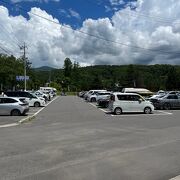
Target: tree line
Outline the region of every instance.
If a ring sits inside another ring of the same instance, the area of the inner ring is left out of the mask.
[[[137,87],[146,88],[152,91],[156,91],[161,89],[166,90],[180,90],[180,66],[178,65],[159,64],[153,65],[136,65],[132,64],[128,65],[99,65],[84,67],[80,67],[79,62],[73,62],[68,58],[64,59],[64,64],[63,68],[57,69],[46,70],[42,71],[42,70],[33,69],[30,62],[27,63],[27,74],[30,78],[27,83],[27,89],[39,89],[40,86],[48,85],[56,88],[61,91],[77,91],[93,89],[106,89],[115,91],[119,91],[125,87]],[[16,76],[24,74],[24,63],[22,59],[19,59],[12,56],[0,55],[0,80],[1,90],[14,89],[24,89],[24,81],[16,81]]]

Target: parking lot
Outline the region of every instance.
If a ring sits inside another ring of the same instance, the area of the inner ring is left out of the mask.
[[[0,129],[0,140],[1,144],[0,155],[0,169],[1,179],[15,179],[20,180],[35,179],[50,180],[48,179],[76,180],[83,179],[90,180],[94,179],[99,180],[116,180],[123,179],[154,180],[169,179],[180,174],[180,132],[180,110],[160,111],[156,111],[152,114],[131,114],[113,115],[109,113],[107,109],[100,109],[93,103],[88,103],[82,99],[74,96],[63,96],[56,99],[46,107],[29,123],[24,123],[18,126]]]
[[[29,119],[38,113],[52,102],[53,101],[56,100],[54,99],[56,98],[52,99],[52,101],[49,101],[46,103],[45,107],[31,107],[30,106],[29,111],[26,115],[22,116],[8,116],[10,115],[5,116],[1,115],[0,118],[0,128],[7,127],[15,126],[28,120],[31,120]]]

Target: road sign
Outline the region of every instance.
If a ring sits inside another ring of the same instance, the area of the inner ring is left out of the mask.
[[[25,76],[16,76],[16,80],[19,81],[24,81],[25,80]],[[26,76],[26,80],[29,80],[29,76]]]

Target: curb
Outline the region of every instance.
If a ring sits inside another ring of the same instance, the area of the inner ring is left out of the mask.
[[[41,108],[41,109],[31,116],[29,116],[19,121],[18,120],[18,124],[22,124],[28,122],[29,122],[35,119],[35,118],[41,111],[55,100],[59,97],[58,96],[51,101],[45,106]]]
[[[19,121],[18,120],[18,124],[21,124],[32,121],[34,118],[35,120],[35,116],[37,115],[33,115],[31,116],[30,116]]]

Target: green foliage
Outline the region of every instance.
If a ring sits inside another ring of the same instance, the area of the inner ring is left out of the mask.
[[[93,89],[104,89],[120,91],[124,87],[143,87],[151,90],[152,91],[156,91],[160,89],[169,90],[180,90],[180,66],[166,65],[127,65],[115,66],[107,65],[103,65],[84,67],[79,66],[78,62],[72,63],[70,59],[66,58],[64,62],[64,66],[63,69],[57,69],[45,70],[43,71],[31,68],[31,64],[29,61],[27,64],[27,76],[30,76],[30,80],[27,83],[27,89],[39,89],[40,86],[45,86],[46,83],[60,91],[77,92],[77,91]],[[24,64],[22,59],[18,59],[12,56],[0,55],[0,85],[1,89],[13,89],[14,87],[20,89],[24,89],[24,82],[16,82],[16,76],[20,75],[24,76]]]

